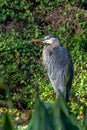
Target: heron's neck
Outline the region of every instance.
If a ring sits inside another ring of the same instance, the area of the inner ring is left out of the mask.
[[[55,47],[62,45],[60,44],[60,40],[56,38],[57,39],[54,39],[52,46]]]

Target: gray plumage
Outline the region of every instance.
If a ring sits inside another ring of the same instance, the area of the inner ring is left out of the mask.
[[[60,40],[53,36],[54,39],[53,41],[55,41],[51,44],[49,44],[44,47],[43,52],[43,62],[45,67],[46,67],[48,74],[49,78],[56,93],[56,96],[58,96],[59,92],[62,92],[64,96],[66,99],[67,100],[68,100],[71,87],[72,83],[73,75],[73,65],[71,57],[67,49],[60,45]],[[52,36],[50,37],[51,39],[52,37]],[[45,42],[46,42],[46,41],[42,40]],[[44,39],[46,40],[46,38]]]
[[[39,39],[39,41],[41,41],[46,44],[43,50],[43,63],[45,67],[47,70],[49,78],[54,89],[56,94],[57,97],[60,91],[64,96],[67,101],[68,101],[71,87],[72,83],[73,75],[73,63],[70,55],[67,49],[60,45],[60,40],[56,36],[51,34],[52,35],[48,35],[43,38]]]

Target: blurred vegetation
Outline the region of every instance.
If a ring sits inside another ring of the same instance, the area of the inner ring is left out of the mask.
[[[83,130],[83,129],[85,130],[85,125],[81,127],[81,126],[73,114],[74,113],[71,113],[64,100],[61,94],[60,94],[56,100],[53,104],[41,102],[40,99],[36,99],[35,104],[34,112],[30,121],[29,126],[29,130],[42,130],[40,129],[45,130],[65,130],[69,129],[74,130],[81,130],[79,129]]]
[[[71,113],[65,102],[65,101],[62,96],[61,93],[53,104],[49,103],[43,102],[38,98],[36,98],[34,107],[34,111],[31,119],[29,123],[30,124],[22,127],[16,126],[17,125],[13,123],[13,119],[10,113],[9,112],[5,112],[1,119],[2,120],[1,123],[1,130],[16,130],[14,129],[19,130],[42,130],[40,129],[45,130],[68,130],[66,129],[75,130],[86,130],[87,128],[87,116],[85,117],[83,122],[82,125],[79,123],[73,113]],[[86,114],[87,115],[87,112]]]
[[[87,6],[85,0],[81,0],[73,1],[69,2],[69,0],[50,0],[52,1],[46,0],[42,1],[42,0],[14,0],[15,1],[9,0],[0,0],[0,78],[3,79],[4,84],[4,88],[0,86],[0,106],[7,106],[2,100],[7,100],[8,96],[12,101],[14,106],[20,109],[25,108],[33,109],[32,108],[34,101],[35,94],[38,88],[39,93],[42,100],[46,101],[53,102],[55,98],[55,95],[52,87],[49,81],[47,74],[42,65],[42,54],[43,44],[37,44],[31,43],[31,40],[38,38],[50,33],[56,34],[61,40],[61,44],[67,48],[72,56],[74,64],[74,78],[71,92],[69,105],[71,109],[76,115],[79,120],[83,119],[84,108],[87,106]]]

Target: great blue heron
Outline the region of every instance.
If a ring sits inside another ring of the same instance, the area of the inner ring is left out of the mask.
[[[47,43],[46,44],[43,50],[43,62],[45,67],[46,67],[48,74],[50,80],[56,94],[57,97],[59,94],[59,92],[61,92],[66,100],[68,100],[71,87],[72,83],[73,75],[73,63],[70,55],[67,49],[62,46],[61,46],[59,38],[58,39],[55,35],[51,34],[49,35],[48,35],[43,38],[37,39],[38,40],[33,40],[33,42],[38,42],[42,41],[43,43]]]

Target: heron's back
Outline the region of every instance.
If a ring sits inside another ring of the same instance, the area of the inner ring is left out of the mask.
[[[50,45],[46,47],[45,48],[43,51],[43,56],[44,54],[45,58],[43,58],[43,61],[46,67],[48,72],[49,78],[56,92],[57,91],[59,90],[63,92],[63,90],[64,92],[66,88],[65,88],[67,85],[70,79],[70,77],[73,77],[73,65],[71,57],[69,53],[66,48],[65,48],[61,46],[53,47]]]

